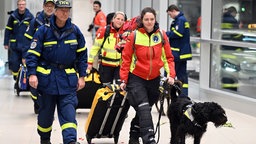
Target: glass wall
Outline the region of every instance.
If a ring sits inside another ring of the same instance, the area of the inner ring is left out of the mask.
[[[256,96],[253,96],[256,91],[256,49],[256,18],[255,20],[256,13],[255,0],[224,0],[220,1],[213,1],[212,34],[212,39],[216,41],[217,44],[212,45],[211,62],[212,67],[211,70],[211,87],[235,93],[252,97],[256,98]]]

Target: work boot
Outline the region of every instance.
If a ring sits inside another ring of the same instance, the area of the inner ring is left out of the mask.
[[[41,144],[51,144],[50,140],[41,140]]]
[[[68,144],[81,144],[78,142],[71,142]]]
[[[139,139],[134,138],[130,138],[128,144],[140,144]]]

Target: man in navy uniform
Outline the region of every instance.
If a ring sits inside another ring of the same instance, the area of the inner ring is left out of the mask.
[[[79,144],[77,141],[77,132],[76,109],[78,103],[76,91],[82,89],[85,85],[84,78],[86,74],[87,64],[87,50],[85,46],[85,40],[83,35],[80,30],[76,25],[71,23],[71,19],[69,18],[71,6],[70,1],[64,0],[60,0],[56,2],[54,16],[51,17],[50,24],[42,26],[37,30],[32,40],[31,46],[27,53],[26,60],[28,71],[30,87],[36,88],[39,94],[38,98],[39,108],[37,129],[40,136],[41,144],[51,144],[50,139],[54,117],[55,108],[57,105],[57,111],[60,125],[62,130],[63,144]]]

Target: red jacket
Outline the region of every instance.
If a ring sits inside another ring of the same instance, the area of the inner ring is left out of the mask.
[[[154,79],[160,75],[160,70],[163,66],[164,67],[169,77],[175,78],[174,58],[172,54],[171,50],[167,36],[165,32],[161,32],[158,28],[150,37],[147,33],[143,28],[139,28],[139,29],[130,34],[126,43],[123,51],[122,52],[122,64],[120,70],[120,76],[121,80],[127,83],[129,72],[133,73],[133,74],[142,78],[148,80]],[[134,42],[135,32],[136,34],[136,39]],[[162,40],[165,40],[164,44],[163,46]]]

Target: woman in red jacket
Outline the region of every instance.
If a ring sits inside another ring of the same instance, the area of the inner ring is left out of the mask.
[[[166,33],[159,29],[158,23],[156,21],[156,14],[155,10],[149,7],[147,7],[142,10],[141,15],[141,22],[137,30],[136,30],[129,36],[123,51],[122,52],[122,64],[120,70],[120,77],[122,82],[120,86],[123,90],[127,87],[128,94],[128,98],[129,102],[136,112],[136,115],[133,119],[131,123],[129,144],[139,144],[139,135],[142,139],[144,144],[155,144],[154,131],[153,123],[151,113],[151,106],[158,100],[159,96],[160,70],[163,66],[168,74],[168,83],[173,85],[175,76],[174,63],[174,58],[171,52],[171,50]]]

